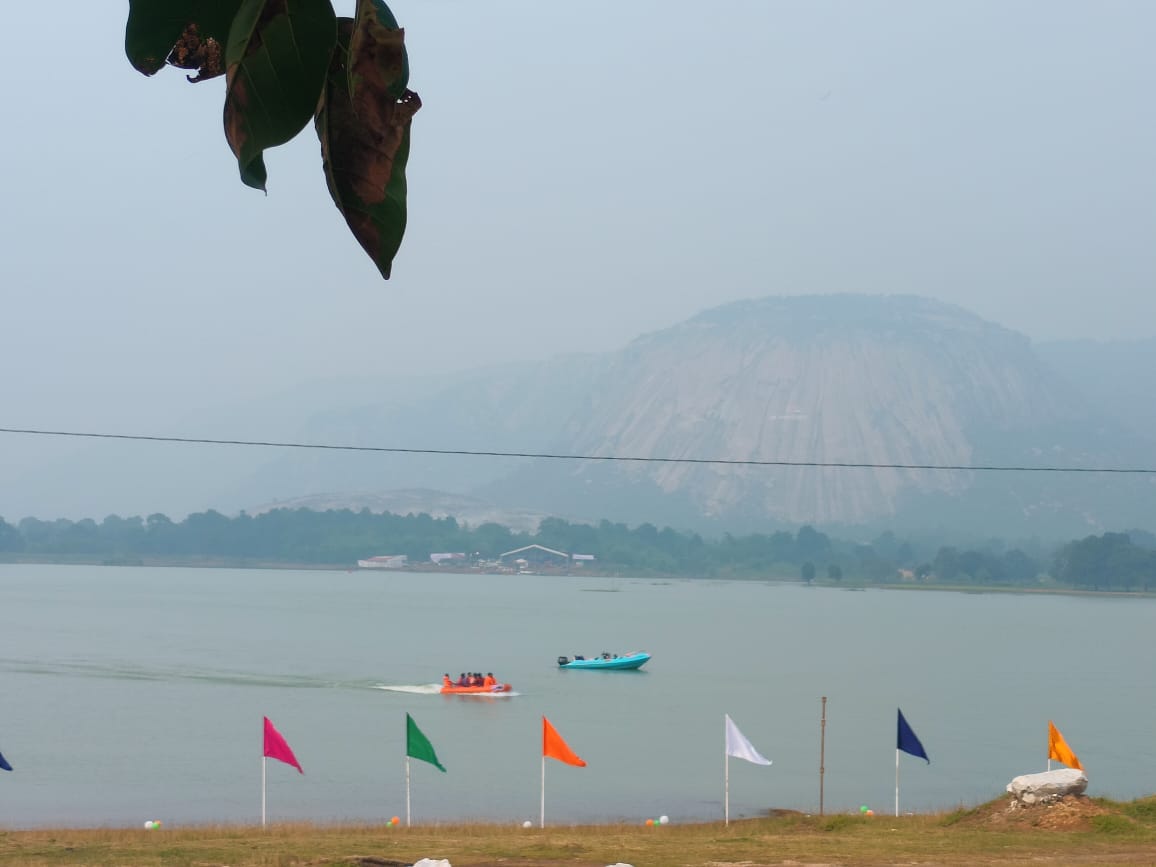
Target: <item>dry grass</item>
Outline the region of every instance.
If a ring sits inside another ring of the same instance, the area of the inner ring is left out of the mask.
[[[483,824],[422,825],[417,827],[278,825],[266,829],[234,826],[173,829],[13,831],[0,833],[0,865],[31,867],[289,867],[401,867],[424,857],[449,860],[454,867],[603,867],[621,862],[641,867],[761,867],[765,865],[967,865],[1156,864],[1156,797],[1127,803],[1081,798],[1050,806],[1009,812],[1005,798],[956,813],[893,818],[852,815],[807,816],[789,813],[735,822],[650,827],[614,825],[553,827],[543,830]]]

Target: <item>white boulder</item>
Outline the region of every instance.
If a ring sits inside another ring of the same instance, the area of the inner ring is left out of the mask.
[[[1066,768],[1047,772],[1017,776],[1006,787],[1016,801],[1026,805],[1054,801],[1066,795],[1080,795],[1086,790],[1088,779],[1083,771]]]

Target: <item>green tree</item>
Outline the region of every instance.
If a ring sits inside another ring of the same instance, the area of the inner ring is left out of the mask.
[[[354,18],[337,18],[331,0],[130,0],[124,48],[131,65],[146,76],[155,74],[167,64],[196,72],[187,79],[194,83],[225,75],[224,116],[225,137],[237,160],[242,183],[266,191],[265,150],[287,143],[312,120],[321,146],[323,169],[329,192],[353,234],[387,280],[404,233],[407,217],[406,172],[412,119],[422,102],[408,87],[409,67],[403,32],[384,0],[357,0]]]
[[[816,573],[816,568],[813,562],[807,561],[802,564],[801,569],[801,576],[804,581],[809,584],[814,580]]]
[[[24,546],[24,539],[19,530],[15,527],[7,523],[0,516],[0,552],[18,552],[23,550]]]
[[[842,568],[836,564],[829,564],[827,571],[828,578],[833,581],[841,581],[843,578]]]

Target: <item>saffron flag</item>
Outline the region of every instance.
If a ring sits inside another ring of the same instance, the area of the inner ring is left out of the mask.
[[[268,718],[264,716],[264,733],[263,756],[273,758],[294,767],[303,775],[303,770],[291,749],[284,738],[277,730]]]
[[[914,756],[922,758],[930,764],[929,758],[922,744],[903,716],[902,711],[898,709],[897,749]]]
[[[0,755],[0,769],[7,771],[11,771],[14,769],[12,767],[4,757],[1,753]]]
[[[553,758],[564,763],[580,767],[585,767],[587,763],[573,752],[544,715],[543,719],[543,757]]]
[[[407,757],[413,758],[430,763],[442,771],[446,771],[445,767],[441,764],[431,743],[407,712],[406,716],[407,734]]]
[[[1071,768],[1079,770],[1084,770],[1078,759],[1053,723],[1049,720],[1048,747],[1048,758],[1057,760]]]
[[[725,716],[726,755],[742,759],[755,764],[770,766],[772,762],[761,755],[741,732],[728,715]]]

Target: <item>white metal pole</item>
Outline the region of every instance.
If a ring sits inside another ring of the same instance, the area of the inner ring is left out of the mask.
[[[406,819],[407,827],[411,827],[411,810],[410,787],[410,760],[408,754],[405,761],[406,798]]]
[[[545,755],[543,755],[541,762],[541,784],[540,807],[540,828],[544,828],[545,781]]]
[[[900,751],[897,747],[896,751],[895,768],[895,816],[898,817],[899,813],[899,771]]]
[[[729,826],[729,753],[725,753],[724,747],[724,824]]]
[[[266,823],[266,762],[267,760],[263,755],[262,760],[262,786],[261,809],[261,814],[262,826],[264,827]]]

